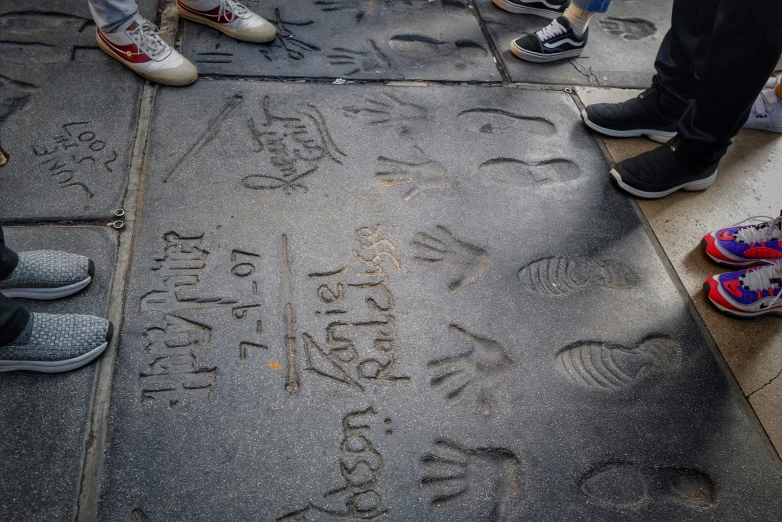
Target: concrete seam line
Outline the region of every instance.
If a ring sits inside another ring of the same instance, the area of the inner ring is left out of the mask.
[[[512,82],[512,78],[502,57],[502,53],[497,47],[496,43],[492,37],[486,24],[474,1],[470,1],[470,7],[484,37],[488,44],[496,66],[502,80],[502,83],[507,85]]]
[[[122,325],[126,287],[129,278],[139,214],[141,209],[146,157],[150,141],[156,91],[156,85],[147,83],[142,91],[137,130],[131,157],[127,189],[123,207],[127,212],[125,219],[125,229],[118,237],[117,257],[109,295],[108,316],[115,326],[115,334],[107,350],[97,363],[85,443],[83,460],[74,516],[75,522],[92,522],[96,520],[106,442],[107,426],[115,364]]]

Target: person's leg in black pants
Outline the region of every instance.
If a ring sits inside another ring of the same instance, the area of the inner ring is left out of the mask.
[[[686,108],[676,128],[681,139],[680,148],[697,163],[707,164],[717,161],[725,154],[732,139],[746,121],[753,103],[774,69],[782,51],[782,2],[775,0],[675,0],[671,27],[662,44],[655,65],[658,73],[652,82],[662,91],[661,103]]]
[[[8,344],[20,335],[29,321],[30,315],[28,311],[22,306],[16,302],[0,294],[0,346]],[[2,228],[0,226],[0,280],[9,276],[17,266],[18,260],[16,253],[9,249],[5,244]]]
[[[665,146],[618,163],[611,173],[621,188],[639,197],[658,198],[679,190],[705,190],[716,178],[719,159],[725,154],[732,138],[746,121],[753,103],[772,72],[782,51],[782,0],[674,0],[671,29],[666,35],[658,53],[653,87],[637,98],[620,104],[597,104],[586,108],[583,114],[588,126],[607,135],[625,137],[648,135],[657,141],[676,136]]]
[[[675,0],[672,13],[672,26],[666,34],[658,51],[655,63],[656,74],[651,81],[660,92],[659,104],[665,113],[679,120],[695,97],[699,77],[702,72],[706,58],[709,53],[710,44],[720,0],[691,0],[687,1]]]

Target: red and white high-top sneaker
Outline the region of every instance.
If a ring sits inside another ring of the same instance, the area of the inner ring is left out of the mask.
[[[97,42],[102,50],[144,78],[157,83],[175,86],[182,86],[192,84],[197,78],[198,74],[196,68],[186,59],[162,40],[158,35],[156,26],[147,20],[142,23],[134,22],[125,30],[115,33],[105,33],[98,29],[96,36]]]
[[[208,25],[238,40],[256,43],[267,43],[273,41],[276,36],[276,28],[269,22],[234,0],[177,0],[177,5],[180,16],[186,19],[199,23]]]

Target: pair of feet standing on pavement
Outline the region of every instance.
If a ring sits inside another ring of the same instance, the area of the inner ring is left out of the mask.
[[[571,0],[492,0],[496,6],[511,13],[530,15],[553,19],[551,23],[538,31],[513,40],[510,45],[510,51],[517,57],[526,61],[538,63],[547,63],[580,56],[586,47],[589,34],[588,22],[593,13],[586,13],[576,9],[579,14],[570,16]],[[744,127],[773,132],[782,133],[782,83],[772,78],[758,97]],[[658,134],[651,138],[659,142],[659,137],[663,135]],[[782,71],[782,58],[776,69]],[[623,136],[620,134],[609,134],[613,136]],[[570,22],[569,15],[574,21]]]
[[[674,113],[660,102],[661,92],[654,86],[637,97],[622,103],[590,105],[581,113],[587,127],[611,137],[646,137],[666,145],[618,163],[610,174],[622,189],[638,197],[661,198],[679,190],[699,191],[707,189],[716,179],[719,160],[706,163],[694,159],[677,135],[677,125],[684,113]],[[741,271],[714,276],[707,279],[703,286],[710,301],[720,310],[736,317],[753,317],[769,313],[782,315],[782,216],[759,224],[725,229],[704,236],[703,241],[707,255],[718,264],[731,267],[753,267]],[[580,56],[587,43],[589,31],[587,26],[591,15],[571,5],[570,0],[493,0],[496,6],[513,13],[534,15],[554,19],[547,27],[512,41],[509,49],[517,57],[530,62],[545,63]],[[782,86],[773,78],[757,97],[745,127],[782,133]]]
[[[97,42],[102,50],[147,80],[166,85],[183,86],[193,83],[198,75],[196,67],[159,37],[155,24],[145,20],[139,21],[133,19],[128,26],[112,33],[107,33],[98,29],[96,35]],[[253,43],[269,43],[276,38],[276,29],[274,25],[234,0],[177,0],[177,8],[180,16],[188,20],[210,26],[235,39]]]
[[[14,306],[17,312],[14,323],[26,319],[23,330],[14,338],[5,343],[0,343],[0,373],[21,370],[49,373],[58,373],[73,370],[90,363],[106,349],[113,335],[113,326],[109,320],[89,315],[30,313],[20,306]],[[83,290],[91,283],[95,273],[95,266],[92,260],[84,256],[55,251],[30,251],[18,253],[18,262],[10,274],[0,280],[0,300],[19,298],[39,300],[53,300],[71,296]],[[4,336],[5,332],[0,332],[0,339]]]
[[[666,145],[618,163],[609,173],[620,187],[635,196],[646,198],[660,198],[679,190],[698,191],[707,189],[716,179],[719,160],[708,164],[697,163],[679,148],[680,140],[675,136],[678,117],[665,113],[658,102],[661,93],[654,86],[637,97],[621,103],[588,105],[582,112],[582,118],[588,127],[604,135],[615,137],[646,137]],[[704,235],[702,243],[709,258],[721,265],[731,267],[753,267],[744,270],[709,277],[703,285],[708,299],[721,311],[735,317],[750,318],[770,313],[782,316],[782,216],[756,224],[724,229]]]

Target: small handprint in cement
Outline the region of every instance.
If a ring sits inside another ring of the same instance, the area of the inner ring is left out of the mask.
[[[448,283],[448,289],[453,292],[461,289],[466,285],[478,280],[488,272],[489,262],[489,253],[484,249],[461,240],[454,236],[449,230],[442,226],[437,226],[436,231],[431,234],[423,232],[417,233],[417,239],[410,243],[416,252],[414,260],[418,262],[440,267],[448,272],[450,279]]]
[[[450,325],[450,331],[466,349],[457,355],[449,356],[431,361],[427,365],[431,374],[430,385],[444,393],[446,401],[449,405],[459,404],[467,397],[474,396],[479,412],[485,415],[491,414],[494,400],[494,390],[507,376],[513,361],[498,342],[475,335],[456,325]]]

